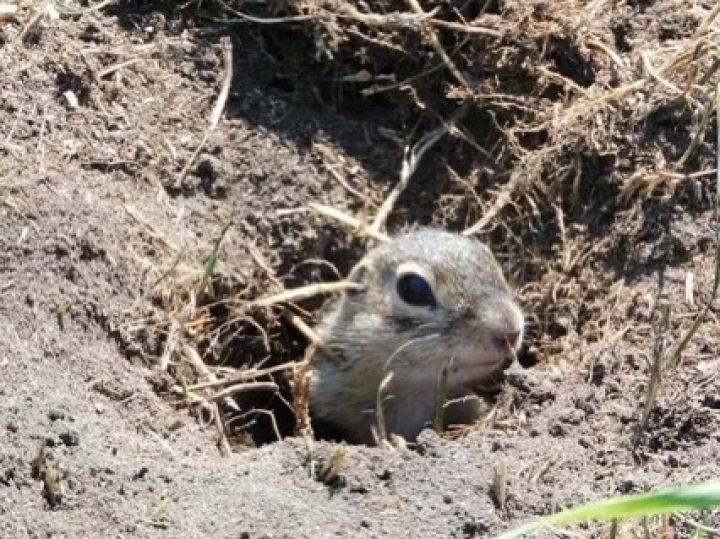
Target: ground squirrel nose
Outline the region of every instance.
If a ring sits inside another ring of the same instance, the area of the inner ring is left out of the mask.
[[[505,349],[509,348],[515,350],[520,345],[520,341],[522,337],[522,316],[517,312],[511,312],[507,313],[498,320],[499,324],[492,328],[492,339],[495,346],[501,349]]]

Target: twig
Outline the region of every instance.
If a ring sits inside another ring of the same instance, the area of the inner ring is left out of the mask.
[[[299,22],[318,19],[317,15],[302,15],[270,18],[262,17],[256,17],[234,9],[221,0],[215,0],[215,2],[228,12],[233,14],[245,21],[260,24],[279,24],[291,22]],[[226,22],[233,22],[231,21],[223,21]]]
[[[456,112],[450,120],[432,131],[426,134],[418,141],[413,146],[407,145],[404,150],[404,155],[400,175],[400,179],[380,208],[370,228],[375,233],[379,233],[384,226],[398,199],[407,187],[412,176],[417,169],[418,165],[425,153],[447,133],[451,130],[460,118],[464,115],[467,110],[467,103]]]
[[[716,158],[717,162],[715,204],[714,208],[715,234],[715,272],[712,290],[709,298],[702,309],[696,316],[690,328],[682,339],[675,348],[666,363],[666,369],[672,369],[679,365],[681,359],[682,353],[689,343],[712,306],[717,296],[720,285],[720,83],[716,88],[714,106],[716,113],[716,125],[717,137]]]
[[[170,330],[169,330],[163,353],[159,361],[159,367],[162,372],[167,371],[172,355],[176,349],[179,337],[179,324],[174,318],[170,324]]]
[[[651,77],[664,86],[671,90],[677,94],[682,94],[683,92],[679,88],[668,81],[662,76],[667,71],[663,71],[663,73],[659,73],[652,64],[647,51],[641,51],[641,57],[646,71]]]
[[[249,411],[252,413],[263,414],[269,417],[276,439],[276,441],[281,441],[282,439],[275,415],[271,410],[268,410],[259,408],[255,408]]]
[[[293,403],[292,407],[296,418],[296,432],[303,436],[308,446],[308,452],[312,455],[312,426],[310,416],[310,394],[311,372],[312,366],[316,357],[317,346],[311,343],[306,349],[303,360],[298,364],[293,373]]]
[[[181,342],[180,347],[183,355],[197,371],[211,381],[217,381],[216,375],[210,371],[194,347],[184,342]],[[223,398],[223,404],[230,409],[237,411],[238,407],[234,401],[228,397]]]
[[[227,377],[191,385],[184,388],[177,386],[173,387],[172,391],[178,392],[183,391],[198,391],[204,389],[210,389],[240,382],[269,375],[276,372],[285,371],[297,367],[297,361],[287,361],[289,362],[264,369],[249,369],[241,370]]]
[[[375,229],[356,218],[342,212],[333,207],[313,202],[308,204],[309,208],[316,212],[336,220],[350,227],[357,233],[363,234],[382,242],[388,241],[389,237],[380,231]]]
[[[435,26],[449,29],[457,32],[480,35],[485,35],[490,37],[501,38],[503,37],[503,33],[499,31],[490,28],[477,26],[438,19],[431,18],[426,21],[433,26]]]
[[[308,339],[308,341],[316,345],[321,345],[322,341],[315,331],[308,325],[298,316],[292,313],[288,313],[284,316],[293,324],[293,326],[297,329]]]
[[[515,174],[510,180],[502,189],[497,196],[491,208],[485,212],[482,218],[473,225],[462,232],[463,235],[472,235],[484,229],[506,205],[510,202],[512,194],[525,178],[520,174]]]
[[[211,404],[211,408],[216,426],[219,434],[218,447],[223,456],[228,456],[231,454],[231,450],[228,439],[226,430],[220,412],[218,404],[215,402]]]
[[[704,113],[696,132],[687,148],[677,163],[677,168],[681,169],[685,164],[693,152],[702,141],[702,138],[712,117],[712,114],[718,104],[718,99],[713,98]]]
[[[159,241],[166,247],[175,253],[179,253],[181,249],[168,239],[165,234],[143,217],[135,207],[129,204],[125,204],[123,207],[130,217],[131,217],[137,222],[146,228],[145,232],[150,236]]]
[[[268,307],[276,304],[305,299],[322,294],[341,292],[347,290],[359,290],[363,289],[363,285],[354,282],[346,281],[338,281],[340,282],[322,283],[316,283],[286,291],[270,296],[256,300],[250,303],[251,306],[262,307]]]
[[[129,60],[112,65],[98,72],[96,78],[101,79],[119,70],[134,64],[142,62],[146,59],[143,58],[134,58]]]
[[[471,89],[471,86],[452,61],[442,46],[437,36],[429,24],[425,24],[425,31],[430,43],[438,55],[448,68],[451,73],[458,82],[467,89]],[[413,11],[419,15],[425,16],[426,14],[420,5],[417,0],[406,0],[406,2]]]
[[[343,4],[337,13],[330,13],[331,17],[336,17],[343,18],[361,22],[370,26],[378,26],[406,28],[419,26],[425,21],[429,21],[438,11],[439,7],[434,8],[431,12],[418,11],[414,15],[402,12],[394,12],[386,14],[367,13],[363,13],[354,8],[350,3]]]
[[[99,2],[84,9],[78,10],[58,10],[59,15],[64,17],[67,16],[78,16],[97,11],[103,8],[113,4],[117,2],[117,0],[103,0]]]
[[[146,432],[157,441],[160,446],[174,458],[177,458],[177,454],[172,448],[169,443],[158,434],[151,428],[148,428]]]
[[[218,379],[211,381],[190,385],[184,388],[189,391],[195,391],[214,388],[236,383],[256,378],[285,370],[289,370],[295,368],[298,363],[293,361],[274,366],[263,369],[250,369],[242,370],[226,378]],[[175,386],[172,391],[178,391],[183,388]]]
[[[34,14],[31,18],[26,24],[23,29],[20,33],[17,39],[19,42],[23,42],[31,31],[37,24],[43,15],[44,11],[37,7]]]
[[[242,393],[252,391],[262,391],[266,390],[275,392],[279,392],[279,386],[274,382],[246,382],[244,383],[236,384],[223,389],[209,396],[209,400],[216,401],[229,397],[238,393]]]
[[[618,68],[623,69],[626,67],[625,63],[621,57],[612,49],[607,45],[598,40],[590,39],[585,42],[587,46],[598,49],[602,51],[615,63]]]
[[[660,307],[660,319],[656,339],[650,378],[647,391],[645,404],[635,433],[635,445],[639,443],[642,434],[646,429],[650,414],[655,404],[661,384],[666,350],[666,339],[669,326],[670,310],[669,305],[665,304]]]
[[[477,35],[484,35],[496,38],[502,38],[502,32],[489,28],[433,18],[439,11],[438,6],[429,12],[422,12],[413,14],[398,12],[383,14],[359,12],[352,4],[339,5],[337,12],[321,11],[315,14],[295,15],[280,17],[258,17],[234,9],[221,0],[214,0],[226,11],[238,17],[240,21],[262,24],[279,24],[317,20],[330,21],[334,19],[347,19],[375,27],[404,28],[413,27],[425,22],[433,26],[446,28],[456,32]],[[230,23],[239,21],[212,19],[221,22]]]

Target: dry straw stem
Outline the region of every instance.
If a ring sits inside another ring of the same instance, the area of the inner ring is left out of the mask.
[[[470,85],[469,83],[456,66],[445,51],[435,33],[429,25],[424,25],[424,31],[433,48],[456,80],[464,87],[470,89]],[[424,11],[417,0],[406,0],[406,2],[415,13],[421,16],[425,15]]]
[[[218,431],[218,448],[224,456],[230,455],[231,451],[225,426],[219,404],[222,403],[223,407],[237,412],[239,409],[236,403],[232,398],[235,394],[251,391],[269,391],[278,392],[280,387],[274,382],[247,382],[235,384],[213,393],[206,397],[199,395],[196,391],[221,385],[221,381],[217,379],[216,375],[211,371],[194,348],[185,342],[179,344],[181,354],[196,370],[209,381],[209,385],[201,388],[190,386],[173,386],[173,391],[184,395],[190,405],[200,405],[210,412],[213,421]]]
[[[384,447],[388,441],[388,435],[385,420],[383,403],[385,391],[392,380],[394,375],[394,371],[388,371],[387,373],[379,384],[376,396],[376,407],[375,411],[376,417],[376,424],[372,426],[372,432],[377,446]]]
[[[308,325],[298,316],[294,314],[290,313],[284,313],[285,317],[308,339],[308,341],[318,346],[322,346],[322,341],[315,331]]]
[[[535,119],[530,124],[509,129],[504,129],[511,151],[517,158],[517,163],[507,183],[497,192],[491,205],[483,213],[482,218],[463,232],[468,235],[482,231],[496,221],[500,212],[512,202],[518,193],[526,194],[529,187],[536,185],[541,193],[545,189],[542,184],[543,171],[548,167],[558,168],[554,162],[575,139],[579,142],[588,138],[587,131],[579,128],[586,125],[594,125],[594,118],[607,116],[609,107],[632,96],[640,96],[640,92],[646,92],[639,98],[647,101],[647,106],[636,114],[643,114],[659,101],[665,99],[664,93],[651,90],[649,86],[655,82],[671,95],[680,96],[688,93],[672,80],[685,76],[690,84],[693,72],[699,69],[700,61],[711,52],[717,51],[716,36],[711,29],[720,12],[717,4],[708,14],[697,30],[689,39],[679,42],[672,54],[658,67],[654,67],[646,50],[641,56],[646,69],[640,78],[616,88],[605,89],[595,85],[582,91],[579,96],[561,107],[554,107],[548,110],[531,107],[526,112]],[[666,179],[678,180],[673,176],[662,173],[640,173],[623,183],[623,197],[648,193],[661,185],[667,185]],[[524,149],[518,142],[515,131],[528,132],[546,132],[553,135],[553,139],[541,148],[530,151]],[[526,107],[516,101],[515,96],[481,94],[470,96],[456,89],[451,95],[499,104]],[[609,55],[615,63],[622,63],[617,55]],[[718,68],[711,67],[708,73],[714,73]],[[595,39],[591,45],[598,45]],[[702,79],[708,79],[707,72]]]
[[[279,392],[279,386],[273,382],[245,382],[227,387],[208,396],[208,399],[212,401],[216,401],[242,393],[253,391],[271,391],[275,393]]]
[[[682,353],[685,349],[696,332],[712,306],[717,296],[720,285],[720,83],[716,89],[715,97],[716,127],[717,138],[716,143],[717,160],[716,171],[716,185],[714,214],[715,228],[715,272],[712,290],[709,298],[702,309],[696,316],[690,328],[675,348],[666,362],[664,367],[665,371],[676,368],[680,364]]]
[[[30,19],[25,25],[20,33],[17,38],[17,41],[23,42],[35,27],[46,12],[46,11],[40,8],[35,8],[33,15]]]
[[[238,17],[241,21],[259,24],[280,24],[313,20],[317,18],[315,15],[304,15],[280,17],[257,17],[234,9],[221,0],[214,0],[216,4],[220,5],[224,10]],[[232,22],[234,21],[227,20],[223,22]]]
[[[441,139],[444,135],[452,130],[455,125],[469,109],[467,104],[461,107],[448,122],[444,122],[441,126],[427,133],[412,146],[408,145],[405,147],[399,181],[379,209],[370,228],[374,233],[379,233],[384,226],[398,199],[408,186],[411,179],[425,153]]]
[[[498,509],[504,511],[506,507],[508,486],[508,473],[507,464],[505,461],[501,461],[496,468],[493,479],[492,488],[493,497]]]
[[[320,350],[328,357],[337,359],[336,355],[330,348],[325,345],[319,335],[297,315],[286,312],[283,314],[286,319],[307,338],[308,342],[314,346],[315,351]],[[314,360],[314,356],[309,359]]]
[[[306,348],[303,360],[293,371],[293,382],[292,386],[293,400],[293,409],[296,419],[296,432],[306,438],[311,446],[312,432],[312,427],[310,415],[310,392],[311,374],[312,366],[316,356],[317,346],[312,343]]]
[[[212,382],[216,382],[218,377],[211,371],[202,359],[196,349],[192,346],[185,342],[179,342],[179,352],[184,359],[191,365],[193,366],[198,373],[206,379]],[[234,410],[238,410],[237,404],[231,398],[223,398],[223,404],[228,408]]]
[[[97,79],[102,79],[115,72],[135,64],[140,63],[147,59],[141,58],[134,58],[129,60],[114,64],[98,72],[96,76]]]
[[[313,202],[307,206],[317,213],[336,220],[341,223],[353,229],[356,234],[363,235],[382,242],[388,241],[389,237],[385,234],[364,223],[364,222],[341,211],[333,207]]]
[[[210,282],[217,269],[219,258],[220,247],[222,242],[233,223],[230,221],[224,225],[219,236],[216,239],[210,254],[205,264],[205,270],[201,281],[197,289],[196,294],[200,294],[204,293],[210,284]]]
[[[669,330],[670,309],[669,305],[662,305],[660,310],[661,314],[657,333],[650,378],[647,391],[646,399],[635,435],[635,442],[636,446],[640,442],[642,433],[645,431],[652,410],[659,394],[662,377],[664,358],[666,351],[666,343],[668,328]]]
[[[681,157],[678,161],[676,166],[679,169],[683,167],[689,158],[702,141],[702,139],[712,118],[712,114],[718,105],[718,101],[716,98],[712,98],[709,105],[706,109],[703,115],[699,125],[688,147]]]
[[[231,452],[230,446],[218,403],[209,401],[195,394],[185,391],[184,393],[191,404],[200,404],[210,412],[214,423],[218,432],[218,448],[223,456],[228,456]],[[186,343],[182,342],[179,346],[181,355],[200,373],[210,380],[215,380],[215,376],[208,368],[202,360],[195,348]],[[229,397],[225,397],[222,402],[232,409],[237,410],[237,405]]]
[[[227,435],[226,429],[217,402],[212,402],[211,408],[216,427],[219,433],[218,448],[223,456],[228,456],[231,454],[231,450]]]
[[[646,429],[650,414],[655,404],[663,380],[669,372],[677,368],[681,362],[682,354],[706,317],[716,299],[720,283],[720,84],[715,91],[714,108],[716,115],[716,129],[717,133],[716,148],[716,157],[717,163],[714,216],[715,224],[715,271],[713,285],[709,299],[695,317],[690,327],[668,355],[665,342],[669,324],[669,306],[665,305],[662,307],[658,335],[646,401],[638,426],[636,434],[636,444],[639,440],[642,432]]]
[[[189,385],[184,388],[175,387],[174,389],[183,389],[189,391],[197,391],[207,389],[212,389],[229,385],[234,385],[258,378],[268,376],[275,373],[294,369],[299,363],[292,361],[275,366],[262,369],[251,368],[240,370],[231,374],[225,378],[199,383]]]
[[[649,197],[654,192],[661,186],[668,186],[670,191],[683,182],[713,175],[717,173],[717,169],[710,169],[686,174],[664,170],[648,173],[647,171],[641,170],[633,174],[622,182],[622,198],[626,201],[633,196]]]
[[[162,243],[165,247],[174,253],[178,253],[178,256],[180,256],[182,249],[168,238],[166,234],[151,223],[133,206],[129,204],[124,204],[123,207],[125,210],[135,221],[144,226],[148,235]],[[175,265],[179,263],[178,259]],[[156,285],[160,281],[156,281]]]
[[[98,11],[106,7],[114,4],[118,2],[118,0],[103,0],[80,10],[57,10],[61,16],[78,16]]]
[[[250,302],[250,306],[257,307],[268,307],[279,304],[303,300],[322,294],[335,293],[350,290],[359,290],[363,289],[363,285],[354,282],[346,281],[338,281],[340,282],[322,283],[316,283],[290,290],[287,290],[274,295]]]
[[[165,344],[164,350],[159,362],[159,369],[163,372],[167,371],[170,363],[171,358],[178,345],[179,339],[179,329],[180,325],[174,317],[170,323],[170,329]]]
[[[412,28],[419,27],[424,24],[445,28],[456,32],[502,38],[502,33],[493,29],[475,25],[463,24],[434,18],[439,9],[435,8],[429,12],[420,11],[414,14],[399,12],[381,14],[360,12],[351,2],[341,3],[336,3],[333,10],[322,9],[315,6],[315,13],[280,17],[259,17],[234,9],[221,0],[215,0],[224,10],[238,17],[240,21],[261,24],[278,24],[313,21],[331,22],[337,19],[358,22],[371,27],[388,28]],[[223,22],[236,22],[231,20],[224,20]]]
[[[209,125],[202,140],[191,157],[186,163],[177,179],[175,183],[175,188],[179,188],[184,180],[190,168],[197,158],[212,133],[216,128],[222,115],[228,97],[233,75],[233,59],[232,44],[229,37],[224,37],[221,39],[224,55],[225,71],[223,80],[219,94],[211,114]]]

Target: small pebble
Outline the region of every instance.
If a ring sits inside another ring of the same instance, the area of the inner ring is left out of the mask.
[[[74,446],[78,446],[80,442],[78,433],[74,431],[66,431],[58,435],[63,444],[69,447]]]
[[[143,465],[140,469],[133,477],[134,480],[142,479],[148,474],[149,470],[149,468]]]
[[[720,409],[720,393],[709,393],[704,396],[703,402],[703,406],[713,409]]]
[[[48,418],[52,421],[62,420],[65,419],[65,414],[63,411],[56,409],[51,409],[48,413]]]

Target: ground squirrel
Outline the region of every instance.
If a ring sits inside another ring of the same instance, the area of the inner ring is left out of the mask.
[[[361,289],[348,291],[330,307],[316,329],[323,344],[318,350],[311,375],[311,411],[314,419],[341,430],[347,440],[362,443],[376,442],[378,391],[386,431],[412,441],[436,416],[438,388],[444,386],[447,398],[456,402],[446,409],[445,423],[465,423],[474,421],[482,409],[474,395],[476,386],[491,375],[509,366],[522,341],[524,319],[499,266],[489,248],[475,239],[436,229],[424,228],[395,238],[372,249],[351,271],[348,279],[363,285]],[[381,388],[383,380],[392,370],[392,379]],[[441,375],[447,365],[447,375]]]

